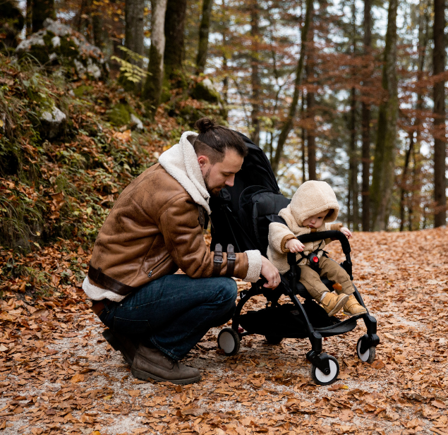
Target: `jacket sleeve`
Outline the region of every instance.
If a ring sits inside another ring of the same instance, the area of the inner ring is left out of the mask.
[[[289,252],[285,247],[286,242],[297,237],[294,234],[286,225],[276,222],[272,222],[269,226],[268,240],[270,248],[275,252],[279,254],[284,254]]]
[[[189,276],[195,278],[218,276],[227,276],[228,265],[226,253],[224,251],[220,269],[214,271],[214,255],[205,244],[199,218],[198,206],[188,197],[182,195],[171,199],[162,209],[159,216],[159,228],[163,236],[168,251],[179,268]],[[250,278],[257,281],[261,268],[261,254],[257,251],[249,251],[245,253],[236,253],[233,276],[243,279]]]

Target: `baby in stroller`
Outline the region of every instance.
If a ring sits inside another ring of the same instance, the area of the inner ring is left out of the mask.
[[[269,226],[267,257],[279,270],[281,274],[288,272],[290,268],[286,257],[289,252],[297,254],[297,258],[300,269],[300,281],[312,297],[323,307],[330,317],[337,313],[343,308],[345,314],[352,315],[366,314],[366,310],[354,297],[355,289],[347,272],[328,256],[323,249],[332,239],[323,240],[302,244],[296,237],[314,232],[333,230],[340,230],[348,239],[353,234],[341,224],[332,223],[337,219],[339,207],[335,193],[328,183],[321,181],[309,181],[302,184],[294,195],[289,205],[280,211],[279,216],[287,223],[272,222]],[[330,292],[320,278],[324,276],[336,283],[334,287],[337,293]]]

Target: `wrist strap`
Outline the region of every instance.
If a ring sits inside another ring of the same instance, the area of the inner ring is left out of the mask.
[[[234,250],[234,246],[230,243],[227,247],[227,271],[226,275],[230,277],[232,277],[234,272],[236,256]]]

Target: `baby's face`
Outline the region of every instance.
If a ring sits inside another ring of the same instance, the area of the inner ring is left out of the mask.
[[[318,214],[312,216],[303,221],[302,226],[317,229],[321,227],[323,225],[324,221],[325,218],[329,211],[325,211]]]

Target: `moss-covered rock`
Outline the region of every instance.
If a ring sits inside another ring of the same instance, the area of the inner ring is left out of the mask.
[[[196,99],[205,101],[216,104],[222,101],[221,97],[218,91],[214,87],[210,79],[206,78],[206,79],[196,83],[191,92],[191,96]]]
[[[127,104],[121,103],[112,107],[107,113],[108,118],[111,124],[117,127],[130,124],[131,120],[131,114],[135,113],[131,107]]]
[[[103,54],[99,48],[88,43],[83,35],[75,31],[68,26],[47,18],[44,23],[44,28],[33,34],[19,44],[17,51],[22,57],[27,55],[33,59],[44,65],[59,65],[64,67],[68,76],[73,76],[77,78],[87,77],[93,79],[101,79],[107,76],[109,69]]]

